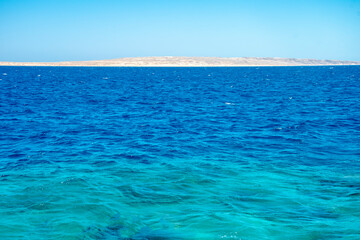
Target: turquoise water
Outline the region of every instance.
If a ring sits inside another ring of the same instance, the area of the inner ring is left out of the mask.
[[[324,239],[360,239],[360,67],[273,67],[251,68],[106,68],[0,67],[0,239],[225,239]]]

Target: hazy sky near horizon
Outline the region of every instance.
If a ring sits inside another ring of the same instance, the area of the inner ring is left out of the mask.
[[[0,0],[0,61],[56,61],[110,59],[124,57],[151,56],[203,56],[226,57],[279,57],[354,60],[360,61],[360,0],[300,0],[296,1],[262,0],[126,0]]]

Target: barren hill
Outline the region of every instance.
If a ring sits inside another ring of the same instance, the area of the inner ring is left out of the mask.
[[[0,62],[0,66],[160,66],[178,67],[197,66],[248,66],[306,66],[329,65],[360,65],[360,61],[350,61],[328,60],[305,59],[285,58],[267,58],[245,57],[233,58],[211,57],[134,57],[132,58],[123,58],[108,60],[78,61],[54,62]]]

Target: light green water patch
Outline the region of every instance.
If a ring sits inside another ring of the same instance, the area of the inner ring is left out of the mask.
[[[344,234],[350,239],[358,239],[360,235],[360,176],[353,172],[336,171],[317,166],[281,166],[259,163],[222,161],[209,157],[184,159],[163,159],[150,164],[136,164],[130,161],[114,162],[110,164],[100,164],[107,159],[95,159],[86,164],[80,163],[54,163],[41,166],[37,165],[29,165],[20,171],[2,172],[0,190],[0,239],[288,239],[337,239]]]

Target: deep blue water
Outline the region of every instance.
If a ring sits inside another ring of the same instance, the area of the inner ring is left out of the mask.
[[[156,68],[26,67],[0,67],[0,239],[135,239],[243,239],[300,239],[305,240],[360,239],[360,66],[328,67]]]

